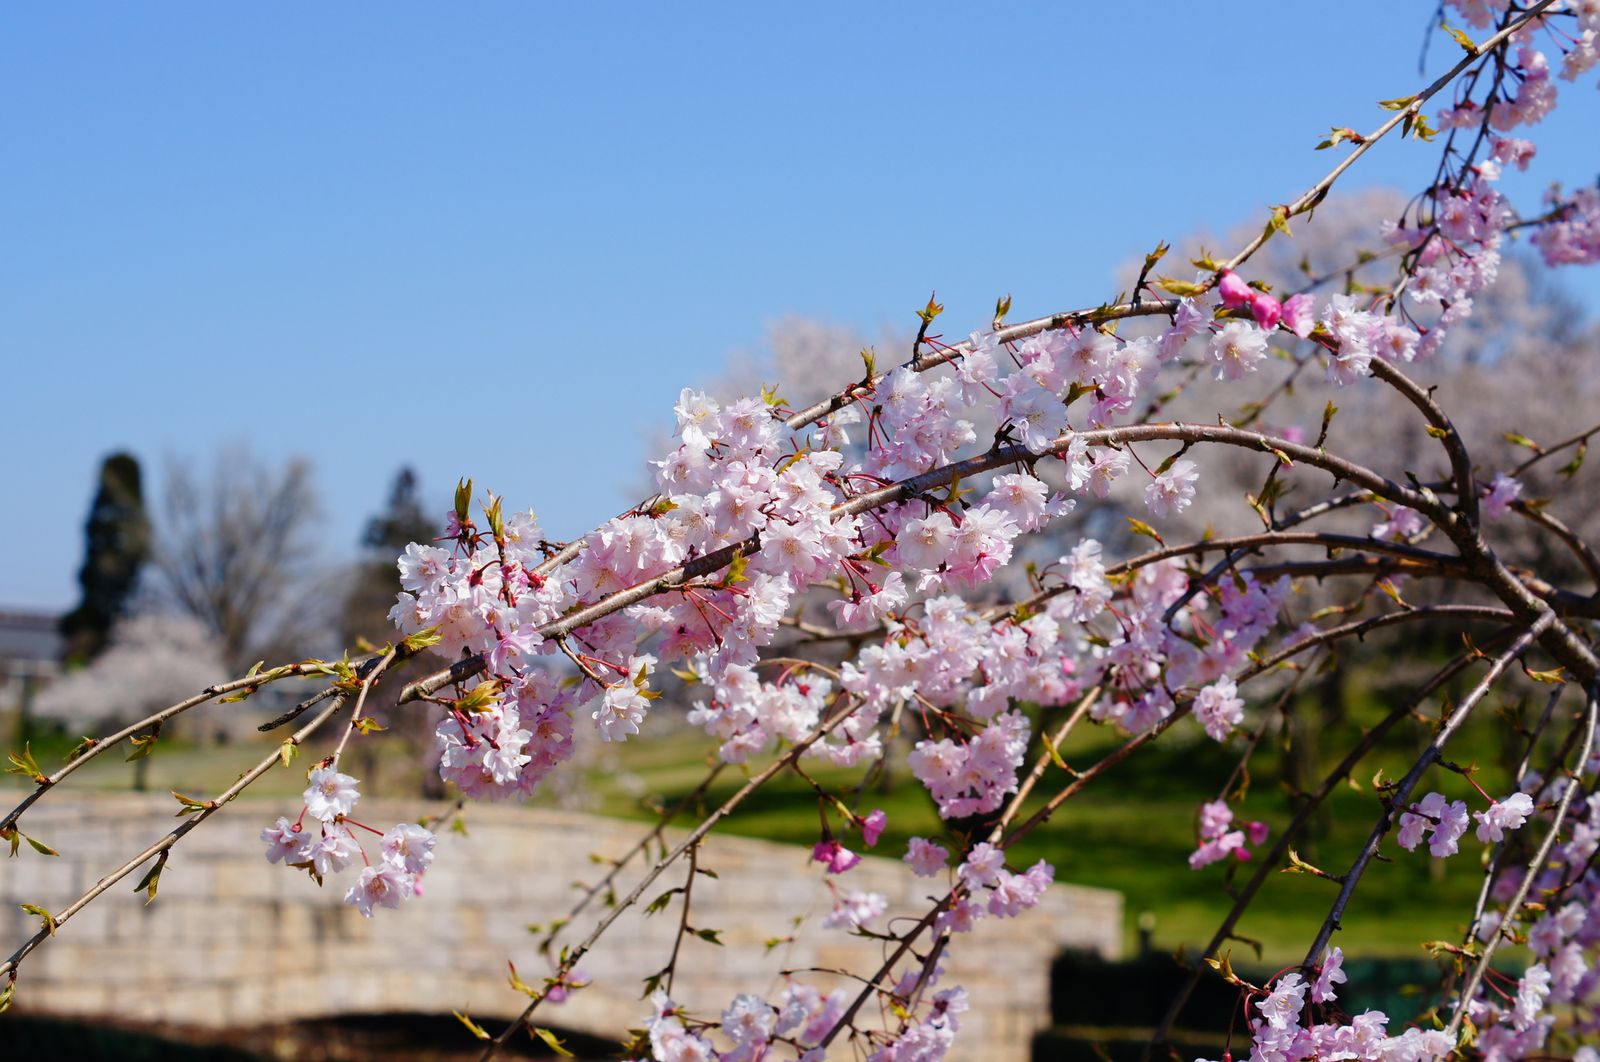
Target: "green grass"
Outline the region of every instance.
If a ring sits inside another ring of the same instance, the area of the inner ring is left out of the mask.
[[[1221,748],[1186,723],[1094,781],[1012,850],[1013,866],[1045,858],[1056,866],[1058,881],[1115,889],[1125,895],[1125,935],[1131,952],[1141,912],[1155,914],[1155,945],[1168,950],[1204,946],[1232,905],[1228,883],[1244,884],[1255,865],[1227,863],[1192,872],[1186,858],[1194,847],[1194,815],[1200,803],[1215,798],[1236,764],[1238,750]],[[1422,940],[1459,937],[1477,895],[1481,847],[1468,833],[1456,858],[1436,861],[1422,849],[1408,854],[1389,841],[1363,878],[1336,941],[1353,954],[1420,957]],[[1347,869],[1382,811],[1371,784],[1380,767],[1389,779],[1400,777],[1429,738],[1427,726],[1407,720],[1353,772],[1356,786],[1342,785],[1331,795],[1310,836],[1293,845],[1304,859],[1336,875]],[[696,734],[680,733],[655,740],[630,742],[620,749],[620,767],[642,780],[649,799],[629,796],[613,771],[593,779],[606,814],[652,819],[648,804],[680,800],[702,780],[710,744]],[[1330,908],[1338,885],[1310,875],[1273,873],[1239,925],[1237,935],[1259,942],[1266,962],[1298,962]],[[725,823],[731,833],[811,845],[819,835],[818,799],[803,779],[783,775],[749,798]],[[920,785],[903,773],[869,789],[854,807],[886,809],[890,823],[877,852],[893,857],[903,852],[909,836],[938,836],[945,831]],[[1284,756],[1270,735],[1252,762],[1252,785],[1237,815],[1267,821],[1276,834],[1291,818],[1282,785]],[[1450,748],[1453,760],[1482,764],[1479,780],[1491,793],[1502,794],[1506,785],[1500,742],[1506,729],[1487,705]],[[1315,782],[1391,704],[1357,688],[1345,721],[1319,732],[1325,752]],[[1123,739],[1106,729],[1084,724],[1060,751],[1072,767],[1084,768],[1115,748]],[[1424,778],[1416,796],[1435,788],[1483,806],[1464,778],[1436,769]],[[707,810],[724,800],[746,780],[747,772],[729,768],[704,798]],[[1028,815],[1069,779],[1054,768],[1022,813]],[[814,769],[813,776],[831,786],[856,786],[859,774]],[[1233,944],[1241,954],[1252,951],[1248,943]]]
[[[215,745],[198,745],[164,735],[145,762],[145,789],[159,793],[174,790],[192,795],[215,795],[274,750],[278,742],[265,740]],[[101,754],[61,784],[78,790],[125,791],[133,788],[138,764],[126,760],[132,747],[126,746]],[[47,734],[33,737],[28,744],[41,769],[48,773],[62,766],[78,738]],[[303,775],[273,770],[252,786],[248,793],[259,797],[291,795],[305,789]],[[32,785],[16,775],[6,775],[0,785],[19,792]]]

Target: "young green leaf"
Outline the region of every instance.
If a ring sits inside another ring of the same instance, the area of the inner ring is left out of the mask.
[[[565,1057],[576,1057],[565,1045],[550,1029],[540,1027],[528,1026],[530,1034],[538,1038],[559,1055]]]
[[[1439,27],[1471,56],[1479,54],[1479,47],[1466,33],[1441,21]]]
[[[214,801],[192,798],[172,790],[171,794],[181,805],[180,811],[176,813],[176,817],[182,817],[213,809],[217,806]]]
[[[39,784],[44,784],[49,780],[40,769],[32,754],[30,745],[25,744],[24,750],[20,753],[12,751],[7,754],[12,765],[6,769],[6,774],[15,774],[27,777]]]
[[[440,643],[442,639],[438,626],[433,626],[416,632],[404,638],[400,644],[403,651],[413,653]]]
[[[1577,447],[1574,457],[1565,465],[1559,471],[1562,476],[1569,479],[1579,471],[1585,458],[1587,450],[1587,442],[1581,442]]]
[[[159,879],[166,866],[169,855],[169,851],[162,851],[154,864],[133,889],[136,893],[142,891],[147,893],[146,907],[156,898]]]
[[[1133,533],[1150,538],[1164,546],[1164,541],[1151,525],[1129,515],[1126,519]]]
[[[19,904],[20,908],[26,913],[39,917],[44,928],[48,930],[49,935],[54,936],[59,923],[48,910],[40,906],[32,904]]]
[[[476,1039],[486,1041],[493,1039],[489,1033],[464,1013],[452,1010],[452,1014],[469,1030]]]
[[[35,851],[45,856],[58,857],[60,853],[43,842],[33,837],[22,833],[22,836]]]
[[[1194,283],[1166,277],[1159,277],[1156,281],[1157,286],[1169,293],[1181,297],[1190,297],[1200,294],[1205,290],[1202,284]]]

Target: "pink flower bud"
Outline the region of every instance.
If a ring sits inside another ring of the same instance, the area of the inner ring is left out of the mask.
[[[860,862],[860,856],[846,849],[837,841],[830,838],[819,842],[813,849],[813,860],[827,864],[827,873],[838,874],[850,870]]]
[[[1257,292],[1253,297],[1250,304],[1253,315],[1258,325],[1263,329],[1269,331],[1276,329],[1282,315],[1282,306],[1277,298]]]
[[[1237,308],[1250,302],[1255,293],[1233,270],[1223,270],[1216,288],[1224,305],[1230,308]]]
[[[1282,324],[1299,338],[1306,338],[1311,332],[1315,325],[1312,296],[1307,293],[1299,293],[1290,297],[1282,303]]]
[[[1270,833],[1270,827],[1263,821],[1251,821],[1246,827],[1250,843],[1257,846],[1262,845],[1267,839]]]
[[[887,813],[882,809],[875,809],[862,822],[862,831],[864,841],[869,848],[875,846],[887,823]]]

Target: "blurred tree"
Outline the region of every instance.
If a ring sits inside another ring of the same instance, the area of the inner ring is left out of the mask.
[[[401,467],[392,484],[386,509],[369,520],[362,539],[364,555],[344,601],[341,630],[345,644],[356,644],[361,640],[380,645],[391,639],[393,624],[387,617],[401,588],[395,560],[411,542],[427,542],[435,536],[436,521],[428,520],[419,501],[417,476],[410,467]]]
[[[138,584],[140,572],[149,555],[151,544],[150,526],[143,501],[140,464],[132,455],[119,452],[106,457],[101,466],[98,486],[85,524],[86,556],[78,577],[83,592],[80,604],[61,619],[65,659],[72,664],[84,664],[104,651],[113,624],[123,615]]]
[[[437,535],[438,521],[428,519],[420,502],[417,476],[409,466],[402,466],[393,479],[386,508],[369,520],[362,538],[363,555],[352,574],[345,594],[339,623],[342,643],[351,646],[381,646],[396,639],[395,630],[389,614],[401,589],[396,560],[411,542],[427,543]],[[431,735],[437,719],[421,705],[411,705],[399,712],[388,712],[385,706],[374,704],[369,714],[403,739],[403,756],[393,756],[400,743],[358,742],[354,750],[369,792],[377,792],[390,781],[377,766],[378,749],[389,751],[390,766],[407,774],[400,788],[440,797],[444,790],[431,761],[418,773],[416,764],[436,754]],[[388,681],[400,685],[444,665],[440,658],[425,653],[391,670]]]
[[[175,461],[168,469],[155,550],[160,595],[172,607],[195,618],[216,636],[231,671],[247,667],[259,657],[286,658],[304,653],[296,633],[305,627],[307,613],[295,603],[309,573],[307,558],[312,555],[309,531],[319,508],[308,461],[297,458],[274,470],[243,449],[235,449],[219,455],[209,480],[201,481],[189,465]]]
[[[90,665],[78,669],[46,688],[37,699],[37,718],[70,734],[88,735],[118,729],[229,677],[214,633],[193,617],[152,612],[121,618],[109,634],[104,650]],[[192,740],[218,740],[251,730],[251,722],[234,711],[196,712],[179,717],[173,727]],[[149,745],[134,744],[134,788],[143,791],[149,770]],[[144,732],[150,738],[162,732],[160,726]]]

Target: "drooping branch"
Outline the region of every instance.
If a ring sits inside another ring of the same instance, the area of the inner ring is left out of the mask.
[[[0,964],[0,975],[9,975],[14,981],[16,970],[22,960],[88,904],[149,860],[165,853],[187,834],[219,811],[280,762],[280,752],[276,749],[215,797],[202,803],[178,826],[154,843],[100,879],[62,911],[53,915],[50,922]],[[340,696],[287,739],[286,744],[297,747],[317,730],[343,706],[345,698]]]
[[[1267,880],[1284,860],[1292,843],[1324,802],[1393,727],[1406,718],[1429,696],[1476,660],[1478,655],[1468,652],[1457,656],[1368,730],[1311,794],[1278,837],[1272,848],[1258,862],[1254,872],[1239,892],[1231,908],[1206,946],[1191,966],[1189,975],[1171,1001],[1140,1056],[1147,1061],[1156,1045],[1163,1044],[1207,969],[1203,961],[1216,955],[1221,946],[1232,937],[1239,922]]]
[[[1386,806],[1371,834],[1347,872],[1340,877],[1340,890],[1301,966],[1309,971],[1319,961],[1333,932],[1341,927],[1343,914],[1368,865],[1376,855],[1381,842],[1391,827],[1394,816],[1404,809],[1415,786],[1427,769],[1440,758],[1443,748],[1474,709],[1515,660],[1525,652],[1555,619],[1547,612],[1521,633],[1509,648],[1494,659],[1489,670],[1448,717],[1425,749],[1386,799]]]
[[[1471,974],[1461,992],[1454,1012],[1445,1030],[1454,1038],[1467,1014],[1467,1008],[1482,982],[1490,962],[1526,900],[1541,869],[1546,863],[1562,829],[1576,794],[1580,787],[1575,780],[1563,790],[1548,830],[1505,910],[1499,927],[1486,943]],[[1591,685],[1588,694],[1581,748],[1575,762],[1574,774],[1581,771],[1593,751],[1597,723],[1600,719],[1600,691]]]

